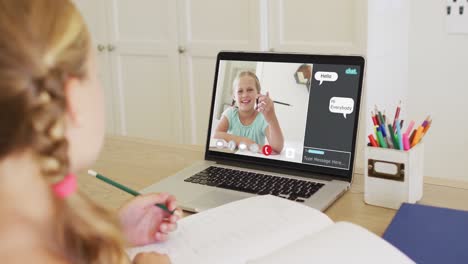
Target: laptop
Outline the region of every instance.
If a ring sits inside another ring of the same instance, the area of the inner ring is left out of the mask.
[[[144,189],[142,193],[167,192],[175,195],[181,208],[186,211],[199,212],[237,200],[257,195],[276,195],[323,211],[348,190],[352,181],[365,58],[354,56],[237,52],[226,52],[218,53],[217,59],[211,105],[204,160]],[[256,91],[258,100],[244,99],[246,93]],[[260,88],[258,92],[256,82],[249,87],[249,80],[246,76],[256,79]],[[237,134],[250,129],[258,134],[249,138],[249,134]],[[256,118],[248,120],[246,113],[252,113]],[[265,113],[265,103],[269,100],[269,110]],[[251,112],[252,106],[257,112]]]

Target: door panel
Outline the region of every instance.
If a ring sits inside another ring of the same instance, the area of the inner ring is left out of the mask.
[[[75,0],[74,2],[82,14],[90,32],[92,39],[92,46],[97,58],[98,70],[98,77],[103,87],[105,99],[106,123],[106,132],[109,134],[113,134],[117,133],[115,125],[115,106],[116,100],[114,87],[112,86],[111,73],[109,59],[109,55],[105,48],[108,42],[108,33],[107,22],[106,5],[105,1],[85,0]]]
[[[186,143],[199,144],[205,144],[208,128],[209,111],[211,103],[216,57],[217,53],[222,50],[247,50],[254,51],[260,49],[260,13],[259,0],[241,0],[237,1],[221,0],[178,0],[178,6],[181,22],[179,26],[179,40],[183,50],[180,57],[181,61],[181,69],[183,84],[183,102],[184,138]]]
[[[196,136],[195,141],[198,145],[206,142],[206,134],[208,130],[208,126],[211,102],[212,96],[214,76],[215,64],[213,57],[192,57],[193,59],[192,63],[190,64],[193,70],[193,77],[192,84],[195,92],[192,98],[193,114],[192,120],[195,120]]]
[[[122,41],[166,41],[170,36],[170,30],[175,30],[168,27],[168,23],[166,21],[170,19],[170,16],[175,16],[175,14],[168,13],[170,1],[160,0],[141,0],[135,1],[119,0],[115,1],[116,13],[115,19],[117,24],[116,31],[117,38]]]
[[[249,1],[223,1],[203,0],[201,1],[186,1],[187,4],[186,11],[188,22],[188,39],[195,43],[198,42],[205,42],[209,40],[220,42],[237,42],[240,44],[248,44],[249,38]],[[207,11],[208,7],[210,11],[207,17]]]
[[[156,1],[152,0],[129,1],[125,0],[109,0],[112,7],[109,11],[110,23],[112,27],[110,39],[114,49],[111,53],[112,71],[119,92],[120,110],[119,126],[122,134],[132,136],[144,137],[172,143],[180,143],[182,133],[181,106],[179,72],[179,63],[177,49],[177,28],[176,5],[175,1],[165,0]]]
[[[156,56],[141,57],[132,55],[123,55],[119,57],[122,73],[121,81],[122,87],[126,87],[123,91],[124,103],[123,107],[126,121],[127,134],[134,136],[146,138],[154,138],[168,142],[174,141],[173,135],[176,128],[173,124],[172,110],[174,107],[171,89],[171,83],[168,65],[168,58],[163,56],[160,57]]]

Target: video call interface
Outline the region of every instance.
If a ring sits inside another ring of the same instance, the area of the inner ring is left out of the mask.
[[[346,170],[350,170],[355,121],[358,114],[355,110],[358,98],[360,67],[355,65],[307,64],[299,63],[237,61],[221,60],[219,66],[209,150],[263,158]]]

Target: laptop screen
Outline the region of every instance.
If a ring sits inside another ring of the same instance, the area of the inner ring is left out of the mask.
[[[339,56],[323,56],[289,54],[234,53],[222,52],[218,57],[207,148],[207,159],[235,160],[255,164],[314,172],[351,180],[354,157],[364,62],[361,57]]]

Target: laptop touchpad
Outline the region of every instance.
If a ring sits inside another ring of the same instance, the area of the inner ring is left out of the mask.
[[[245,198],[249,197],[252,195],[244,194],[238,194],[226,192],[218,191],[212,191],[201,195],[197,197],[193,200],[188,203],[191,206],[199,210],[204,210],[222,205],[231,202]]]

